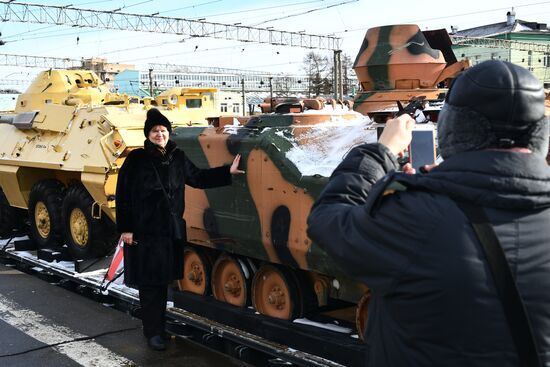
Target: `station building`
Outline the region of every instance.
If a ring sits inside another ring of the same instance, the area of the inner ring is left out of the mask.
[[[451,37],[453,41],[453,49],[458,59],[468,58],[473,65],[489,59],[495,59],[512,62],[528,69],[544,83],[545,88],[550,88],[550,31],[545,23],[540,23],[516,19],[516,14],[513,9],[507,12],[505,21],[501,22],[462,30],[452,27]]]
[[[150,64],[150,71],[128,70],[121,71],[114,78],[114,85],[116,92],[125,93],[142,97],[150,94],[151,85],[155,94],[161,91],[175,87],[213,87],[223,91],[239,93],[243,91],[262,94],[275,93],[290,95],[307,94],[310,79],[304,75],[271,74],[266,72],[223,68],[192,66],[164,64]]]

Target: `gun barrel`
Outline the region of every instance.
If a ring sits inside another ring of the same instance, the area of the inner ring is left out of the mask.
[[[10,124],[14,124],[13,123],[15,116],[16,115],[0,115],[0,123]]]

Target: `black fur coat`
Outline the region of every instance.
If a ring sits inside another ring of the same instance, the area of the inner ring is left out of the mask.
[[[132,286],[168,284],[174,280],[183,278],[183,247],[186,241],[185,224],[183,217],[185,206],[184,190],[186,185],[198,188],[210,188],[232,184],[228,166],[209,169],[199,169],[188,159],[183,151],[177,148],[176,144],[169,140],[164,153],[152,142],[145,140],[144,149],[136,149],[129,154],[119,172],[116,191],[116,208],[117,228],[120,233],[132,231],[135,245],[125,245],[124,249],[125,283]],[[172,212],[177,220],[172,220]]]

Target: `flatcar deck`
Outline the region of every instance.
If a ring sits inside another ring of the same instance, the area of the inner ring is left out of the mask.
[[[292,322],[265,317],[248,308],[242,309],[216,301],[210,297],[204,297],[175,291],[173,295],[174,307],[168,308],[168,332],[179,337],[185,338],[204,345],[255,366],[274,366],[278,365],[297,366],[359,366],[363,364],[365,352],[365,346],[352,332],[354,326],[343,321],[337,321],[326,315],[315,316],[315,321],[305,319]],[[38,257],[36,251],[17,251],[12,243],[22,238],[12,241],[0,240],[0,256],[24,270],[41,276],[52,277],[63,283],[72,285],[72,288],[101,302],[113,303],[116,308],[132,312],[137,309],[138,304],[137,291],[114,282],[106,291],[102,290],[102,280],[110,259],[100,259],[89,269],[98,269],[80,273],[74,270],[75,266],[73,262],[61,261],[47,261]]]

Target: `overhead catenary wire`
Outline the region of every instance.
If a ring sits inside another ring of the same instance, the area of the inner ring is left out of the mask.
[[[256,26],[275,21],[303,15],[307,15],[312,13],[315,12],[320,11],[339,6],[344,5],[355,2],[357,2],[360,0],[348,0],[339,3],[317,8],[312,9],[299,13],[295,14],[291,14],[286,16],[279,17],[271,19],[254,24],[253,26]]]
[[[209,1],[194,5],[190,6],[162,11],[157,12],[157,14],[170,13],[182,10],[189,9],[193,9],[197,7],[211,4],[220,2],[223,0],[212,0],[210,1]]]
[[[234,49],[238,48],[242,49],[242,47],[238,45],[233,46],[217,48],[208,47],[210,48],[199,48],[196,53],[204,52],[213,51],[220,49]],[[68,33],[58,36],[61,37],[85,33],[98,32],[99,30],[95,29],[89,31],[69,32],[72,30],[64,30]],[[356,28],[358,29],[345,30],[341,33],[348,33],[356,31],[366,32],[366,28]],[[549,2],[539,2],[517,6],[520,7],[531,6],[543,4],[547,4]],[[495,8],[497,9],[486,10],[481,12],[497,11],[495,10],[509,9],[507,8]],[[111,54],[117,52],[117,50],[113,50],[105,52],[105,54]],[[180,40],[175,40],[173,41],[168,41],[164,44],[176,43]],[[247,45],[247,53],[253,51],[249,48],[253,45]],[[157,59],[161,57],[170,56],[171,54],[166,55],[159,55],[154,59]],[[183,55],[191,53],[188,51],[176,54],[176,55],[181,54]],[[146,60],[146,58],[137,58],[133,60],[139,61],[142,60]],[[121,38],[111,40],[114,42],[118,42]],[[443,19],[450,17],[448,15],[443,17],[437,17]],[[456,16],[461,16],[467,13],[462,13]],[[149,47],[151,46],[146,45],[145,45],[139,47]],[[95,3],[100,3],[104,1],[96,1]],[[330,34],[336,34],[339,32],[334,32]],[[274,66],[282,64],[271,64]],[[56,25],[51,27],[57,27]],[[124,50],[118,50],[119,52]],[[89,43],[94,43],[92,42],[86,42]],[[51,46],[49,49],[51,50]]]
[[[63,19],[62,24],[105,29],[127,30],[169,34],[186,34],[191,36],[200,37],[218,38],[243,42],[248,42],[289,45],[293,47],[338,50],[340,41],[337,37],[321,36],[288,31],[267,29],[201,21],[197,21],[181,18],[153,16],[149,15],[108,11],[90,10],[78,8],[66,8],[58,6],[34,4],[23,4],[5,1],[0,3],[0,9],[5,15],[2,20],[16,22],[49,23],[59,24],[59,19]],[[88,23],[82,23],[82,19],[92,15],[94,16],[92,21]],[[23,12],[23,16],[17,16],[17,12]]]
[[[498,11],[509,10],[511,7],[501,7],[497,8],[494,8],[482,10],[475,10],[477,11],[442,16],[434,17],[419,19],[411,19],[403,21],[403,23],[409,23],[418,24],[424,22],[467,16],[481,14],[494,12]],[[363,27],[359,27],[361,28],[347,29],[334,31],[325,33],[325,35],[336,35],[361,31],[365,32],[367,28]],[[541,2],[519,5],[514,5],[514,8],[528,7],[546,4],[550,4],[550,1],[545,1]],[[538,12],[537,15],[541,15]]]
[[[484,10],[478,10],[470,12],[452,15],[446,16],[441,16],[429,18],[415,20],[411,21],[417,23],[421,22],[444,19],[453,18],[464,16],[474,15],[497,11],[508,10],[511,8],[509,7],[504,7],[502,8],[496,8]],[[531,6],[545,4],[549,4],[549,1],[543,1],[545,2],[540,2],[528,4],[520,5],[515,5],[512,7],[517,8]]]
[[[98,30],[96,29],[88,31],[83,31],[75,32],[71,30],[71,32],[61,33],[64,30],[55,30],[51,32],[41,32],[41,30],[51,28],[58,27],[58,25],[53,25],[51,26],[41,27],[37,29],[18,33],[14,35],[9,35],[3,38],[7,39],[15,37],[22,34],[31,33],[36,33],[40,32],[40,35],[36,37],[25,38],[17,40],[10,42],[33,40],[54,37],[61,37],[86,33],[106,31],[108,30]],[[279,8],[287,5],[280,5],[276,6],[268,7],[257,9],[258,10],[271,9],[275,8]],[[308,1],[304,2],[296,3],[288,5],[297,5],[309,3],[314,2],[318,3],[318,1]],[[54,33],[54,35],[46,35],[43,33]],[[139,2],[139,3],[131,5],[129,6],[138,5],[144,2]],[[173,10],[185,9],[189,7],[174,9]],[[310,12],[312,10],[309,10],[302,14]],[[297,16],[301,14],[291,15],[292,16]],[[169,11],[159,12],[160,13],[164,13]],[[217,0],[214,2],[221,1],[222,0]],[[246,10],[243,11],[246,12]]]
[[[287,4],[281,4],[279,5],[266,7],[250,9],[242,9],[238,11],[227,12],[214,14],[206,14],[201,17],[207,17],[209,18],[222,16],[226,15],[239,14],[266,10],[270,10],[280,8],[306,4],[313,3],[319,3],[319,0],[314,0],[312,1],[307,1],[295,3]]]

